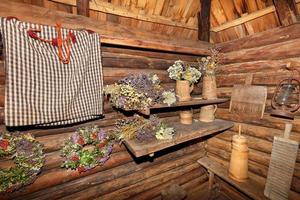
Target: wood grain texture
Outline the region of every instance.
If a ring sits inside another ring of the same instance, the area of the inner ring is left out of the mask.
[[[26,4],[17,3],[12,1],[3,0],[0,6],[0,12],[2,17],[10,16],[14,16],[24,21],[41,24],[50,25],[54,26],[58,20],[62,23],[64,27],[74,29],[90,29],[102,35],[102,43],[118,45],[135,47],[158,50],[167,51],[182,52],[201,55],[205,55],[209,54],[210,43],[197,41],[195,46],[195,41],[189,41],[185,40],[180,42],[173,40],[171,42],[167,36],[157,35],[136,28],[132,28],[107,22],[96,21],[86,17],[57,11]]]
[[[88,17],[89,15],[89,0],[76,0],[77,12],[78,15],[82,15]]]
[[[198,17],[198,39],[202,41],[206,41],[209,42],[210,40],[210,22],[211,0],[202,0],[201,3],[201,8]]]
[[[247,181],[243,182],[238,182],[228,177],[228,172],[227,167],[229,166],[218,164],[220,163],[215,162],[208,157],[204,157],[200,159],[199,158],[198,162],[200,165],[211,171],[224,180],[229,183],[233,185],[239,189],[244,192],[249,196],[254,199],[267,199],[264,195],[263,193],[264,185],[258,182],[249,175],[249,179]]]
[[[281,25],[286,26],[287,26],[296,22],[297,20],[296,5],[294,0],[273,0],[273,2],[276,8],[276,11],[279,17]]]
[[[268,170],[274,138],[282,135],[285,124],[291,121],[280,118],[273,117],[269,115],[271,108],[270,101],[274,92],[274,88],[279,81],[292,75],[286,68],[287,62],[293,62],[296,68],[298,68],[298,59],[300,54],[297,49],[288,47],[290,44],[297,41],[300,35],[298,23],[287,27],[280,28],[246,37],[242,39],[229,42],[218,45],[223,48],[224,58],[228,59],[223,66],[219,68],[219,74],[217,75],[218,93],[218,97],[229,97],[232,92],[232,88],[234,84],[243,84],[248,74],[253,74],[253,84],[267,87],[267,97],[265,113],[262,119],[258,120],[253,119],[249,120],[247,114],[234,115],[228,112],[229,104],[222,104],[215,115],[219,118],[234,121],[235,124],[233,128],[208,140],[206,149],[209,156],[219,163],[228,164],[230,156],[232,136],[238,132],[238,126],[241,122],[243,129],[243,135],[247,137],[249,148],[249,172],[253,174],[262,180],[261,184],[264,185]],[[298,152],[296,160],[296,165],[292,180],[289,196],[290,199],[296,199],[300,198],[299,169],[300,155]],[[299,116],[292,122],[294,126],[292,131],[291,138],[296,141],[300,142]],[[239,57],[238,59],[233,58],[239,53]],[[277,54],[280,48],[281,54]]]
[[[125,144],[136,157],[138,157],[151,154],[166,148],[191,140],[199,138],[225,130],[232,127],[233,123],[222,120],[216,120],[213,122],[208,123],[200,122],[195,122],[191,125],[184,125],[177,122],[173,123],[169,123],[169,126],[174,128],[176,130],[176,134],[173,139],[169,140],[157,140],[146,143],[140,143],[134,140],[125,140]]]

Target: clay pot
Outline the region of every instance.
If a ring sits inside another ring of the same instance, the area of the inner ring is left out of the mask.
[[[203,87],[202,94],[203,98],[208,99],[216,99],[217,97],[217,92],[216,79],[215,75],[208,75],[203,77]]]
[[[229,177],[237,181],[242,182],[246,181],[248,177],[248,150],[247,139],[245,136],[235,135],[233,137],[232,146],[232,150],[229,168]]]
[[[179,116],[180,114],[180,123],[188,125],[193,123],[193,112],[192,110],[188,110],[186,111],[180,111]]]
[[[201,107],[199,120],[203,122],[213,122],[215,119],[215,113],[217,109],[217,106],[215,105],[207,105],[209,106],[205,106]]]
[[[193,89],[193,85],[194,84],[190,85],[189,81],[183,80],[177,80],[176,83],[176,96],[177,96],[179,101],[187,101],[191,100],[191,96],[190,93],[191,93]]]

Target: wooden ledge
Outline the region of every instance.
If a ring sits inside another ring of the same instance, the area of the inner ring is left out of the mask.
[[[200,159],[199,158],[198,163],[201,165],[206,168],[209,172],[214,174],[240,190],[246,194],[250,197],[254,199],[264,199],[262,200],[268,199],[268,198],[264,196],[264,185],[263,185],[255,180],[249,175],[249,179],[247,181],[243,182],[238,182],[228,177],[228,167],[221,164],[213,160],[208,157],[204,157]],[[212,182],[212,180],[209,181]]]
[[[198,98],[196,97],[194,97],[189,101],[178,101],[172,105],[168,106],[167,104],[156,104],[151,107],[148,109],[142,110],[138,110],[139,113],[141,113],[145,115],[150,115],[150,111],[151,109],[168,108],[179,107],[188,106],[205,105],[210,105],[223,103],[229,101],[229,99],[227,98],[208,99]],[[127,111],[129,111],[128,109]]]
[[[0,7],[0,17],[14,16],[23,21],[27,21],[33,23],[55,26],[56,22],[60,22],[63,27],[73,29],[87,29],[92,30],[100,34],[102,37],[101,41],[105,44],[109,44],[126,46],[139,48],[156,50],[189,54],[198,55],[209,55],[210,53],[209,49],[212,45],[210,43],[201,41],[179,40],[171,39],[168,37],[161,34],[153,34],[136,28],[124,26],[116,23],[99,21],[83,16],[53,10],[37,6],[6,0],[1,0]]]
[[[232,127],[233,127],[233,122],[222,120],[217,119],[217,120],[208,123],[202,122],[193,122],[193,124],[189,125],[180,124],[179,122],[174,122],[168,123],[169,126],[174,128],[176,132],[174,137],[170,140],[156,140],[149,142],[145,143],[141,143],[137,141],[133,140],[125,140],[124,143],[128,148],[136,157],[140,157],[146,155],[153,156],[153,153],[188,141],[199,138],[219,132],[223,131]]]

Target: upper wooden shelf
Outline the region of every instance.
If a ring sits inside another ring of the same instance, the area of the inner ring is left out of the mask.
[[[95,31],[101,35],[101,42],[105,44],[109,44],[133,47],[181,53],[199,55],[209,55],[210,53],[209,49],[212,45],[208,42],[187,40],[175,40],[161,34],[155,34],[136,28],[130,27],[110,22],[105,22],[78,15],[53,10],[37,6],[6,0],[1,0],[0,7],[0,17],[14,16],[23,21],[40,24],[55,26],[56,22],[60,22],[63,27],[73,29],[87,29]]]
[[[171,122],[167,124],[176,130],[175,136],[170,140],[154,140],[150,142],[144,143],[139,142],[135,140],[125,140],[125,144],[128,148],[136,157],[140,157],[146,155],[150,155],[156,152],[178,144],[179,144],[195,139],[199,138],[225,130],[233,127],[233,122],[218,119],[210,123],[200,122],[193,122],[193,124],[189,125],[180,124],[179,122]]]
[[[138,112],[143,114],[148,115],[150,114],[150,110],[153,109],[166,108],[179,107],[186,106],[203,105],[207,105],[218,104],[223,103],[229,100],[230,99],[225,98],[211,99],[205,99],[194,97],[193,96],[192,100],[188,101],[178,101],[174,104],[170,106],[169,106],[166,104],[156,104],[151,107],[148,109],[142,110],[138,110]]]

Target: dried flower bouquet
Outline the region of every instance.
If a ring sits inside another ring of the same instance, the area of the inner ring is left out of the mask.
[[[116,83],[111,85],[107,85],[104,91],[106,95],[110,96],[110,102],[114,107],[119,108],[126,110],[137,110],[144,109],[148,108],[157,103],[165,103],[170,105],[176,102],[176,98],[174,92],[170,91],[164,91],[160,84],[160,80],[156,74],[152,74],[148,75],[144,74],[139,74],[135,75],[131,75],[120,80]]]

